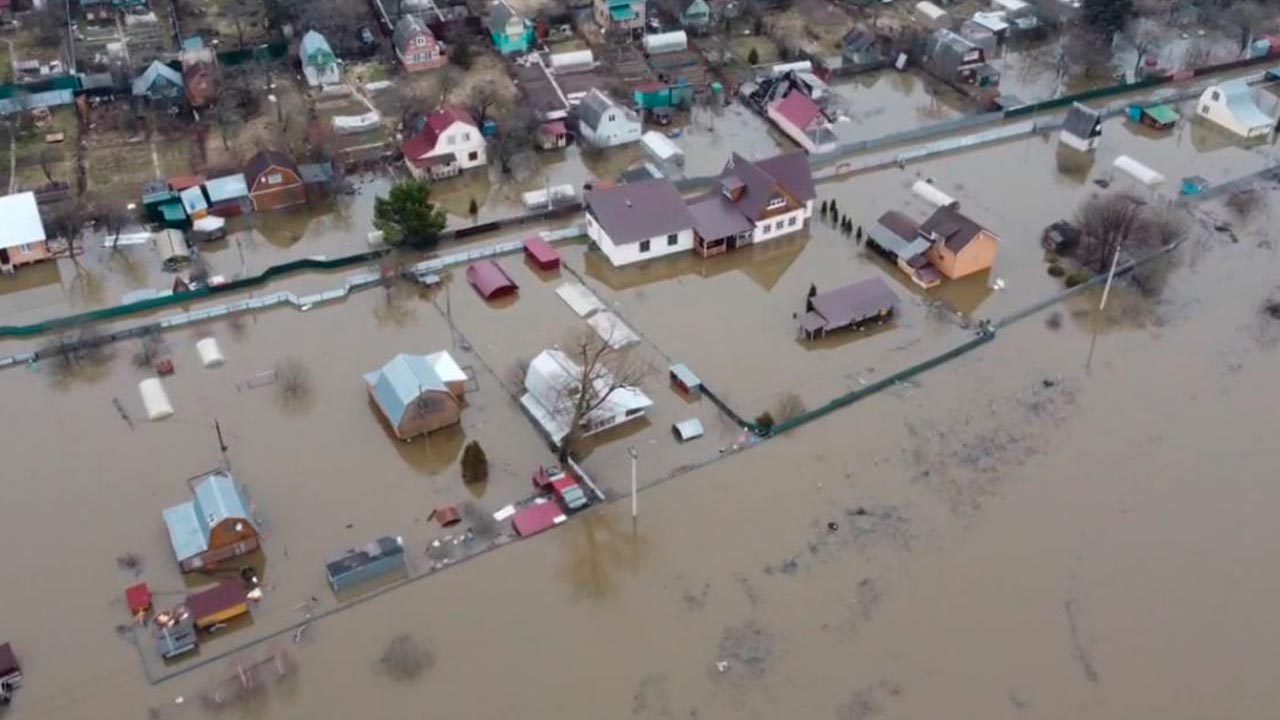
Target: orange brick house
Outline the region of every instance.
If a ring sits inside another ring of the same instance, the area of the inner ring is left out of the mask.
[[[988,230],[952,207],[944,206],[935,211],[919,228],[919,234],[932,244],[925,254],[929,262],[948,279],[957,279],[989,269],[994,265],[999,247],[999,238]]]

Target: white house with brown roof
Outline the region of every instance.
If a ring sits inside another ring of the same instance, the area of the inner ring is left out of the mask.
[[[0,234],[0,273],[10,273],[20,266],[49,259],[53,256],[48,246],[46,233],[34,193],[29,191],[0,197],[0,220],[6,230]]]
[[[615,266],[622,266],[654,258],[692,250],[694,246],[694,218],[674,184],[668,180],[650,180],[589,192],[585,196],[587,235]]]

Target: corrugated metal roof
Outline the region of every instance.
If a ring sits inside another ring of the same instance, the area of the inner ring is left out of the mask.
[[[894,309],[899,301],[896,295],[881,277],[873,277],[866,280],[813,296],[809,301],[814,310],[805,317],[805,330],[813,331],[810,315],[817,314],[823,322],[818,328],[837,329],[842,328],[860,320],[878,314],[882,309]]]
[[[190,594],[186,598],[186,605],[191,614],[192,618],[198,622],[202,619],[247,603],[247,592],[242,584],[238,580],[226,579],[211,588]]]
[[[562,440],[568,432],[568,425],[572,418],[572,405],[577,394],[571,390],[583,379],[583,367],[556,348],[542,352],[530,362],[525,379],[526,394],[520,399],[522,404],[555,442]],[[627,386],[608,392],[614,384],[613,376],[605,367],[599,366],[590,380],[598,397],[609,392],[607,398],[587,416],[587,424],[626,416],[631,412],[637,418],[645,408],[652,407],[652,401],[638,388]]]
[[[239,519],[252,523],[247,501],[231,476],[224,471],[215,471],[205,476],[194,484],[194,500],[166,509],[163,515],[175,556],[180,561],[196,556],[208,549],[208,539],[211,528],[228,519]]]
[[[181,73],[154,59],[150,66],[138,77],[132,82],[132,95],[137,96],[148,95],[157,81],[162,79],[177,88],[182,88],[184,84]]]
[[[241,171],[234,174],[208,180],[203,184],[210,202],[217,203],[247,197],[249,193],[245,177]]]
[[[437,367],[447,368],[450,373],[462,374],[461,370],[447,353],[443,353],[448,359],[448,364],[441,362],[440,352],[432,356],[422,356],[399,354],[379,369],[362,376],[371,389],[375,402],[393,427],[398,427],[411,403],[426,392],[449,392],[446,382],[437,371]]]
[[[518,286],[496,262],[487,259],[475,262],[467,267],[466,274],[469,283],[486,299],[490,299],[497,295],[513,292],[517,290]]]

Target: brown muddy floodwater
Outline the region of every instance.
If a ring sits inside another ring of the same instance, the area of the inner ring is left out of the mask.
[[[202,652],[215,654],[301,621],[303,603],[320,612],[337,607],[321,575],[323,557],[381,534],[402,534],[418,569],[430,540],[446,533],[425,520],[438,503],[472,503],[488,512],[528,494],[528,471],[551,456],[504,390],[517,363],[579,322],[552,292],[557,283],[512,257],[501,261],[522,287],[517,302],[488,306],[455,277],[439,291],[371,291],[307,314],[285,309],[169,334],[179,371],[165,382],[178,414],[158,424],[141,420],[130,345],[116,346],[114,360],[58,379],[47,366],[0,371],[6,468],[0,516],[0,575],[0,640],[14,643],[27,675],[7,718],[35,718],[588,718],[1264,718],[1279,705],[1280,624],[1271,601],[1279,592],[1275,429],[1280,391],[1280,276],[1274,187],[1263,190],[1264,206],[1247,219],[1212,201],[1193,206],[1198,229],[1161,300],[1150,304],[1124,288],[1097,318],[1095,293],[1016,323],[980,350],[783,436],[653,486],[641,495],[635,524],[624,501],[311,624],[295,644],[292,632],[153,687],[146,682],[135,650],[116,628],[128,622],[121,591],[136,579],[115,558],[138,553],[142,575],[168,603],[185,587],[168,551],[159,511],[186,498],[182,480],[220,462],[213,420],[227,432],[228,459],[266,521],[264,597],[251,622],[209,641]],[[838,345],[807,348],[795,342],[791,315],[807,288],[886,271],[854,244],[823,226],[759,256],[612,272],[581,247],[566,250],[567,264],[644,335],[653,362],[690,356],[699,374],[755,411],[795,387],[810,403],[968,337],[955,321],[933,321],[923,300],[893,281],[906,302],[900,326]],[[1172,179],[1196,172],[1225,179],[1267,167],[1270,148],[1200,148],[1191,134],[1155,140],[1109,124],[1103,149],[1086,175],[1063,175],[1052,143],[1036,138],[819,187],[862,222],[893,206],[919,213],[908,188],[917,173],[930,176],[1005,239],[997,269],[1007,289],[977,283],[941,300],[972,317],[998,317],[1054,290],[1036,242],[1042,226],[1071,212],[1118,151],[1148,158]],[[358,376],[397,352],[453,348],[478,377],[459,429],[408,445],[394,440],[371,409]],[[627,486],[626,444],[640,447],[641,483],[650,484],[681,465],[718,457],[732,434],[705,403],[684,404],[658,378],[645,385],[657,404],[650,424],[592,450],[586,466],[615,495]],[[294,672],[219,713],[205,708],[201,696],[275,650],[287,651]],[[286,405],[273,386],[252,388],[247,380],[291,355],[309,367],[310,393]],[[481,490],[461,485],[457,458],[469,438],[487,448],[493,476]],[[379,660],[395,637],[406,635],[431,658],[409,674]],[[191,345],[207,333],[220,338],[229,362],[215,371],[200,368]],[[666,424],[689,414],[703,418],[709,437],[676,447]]]

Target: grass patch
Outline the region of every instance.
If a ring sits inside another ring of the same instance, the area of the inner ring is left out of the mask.
[[[745,63],[747,62],[753,48],[757,52],[758,63],[762,65],[776,63],[779,58],[779,49],[771,40],[758,36],[746,36],[733,39],[730,44],[730,49],[735,58]]]

